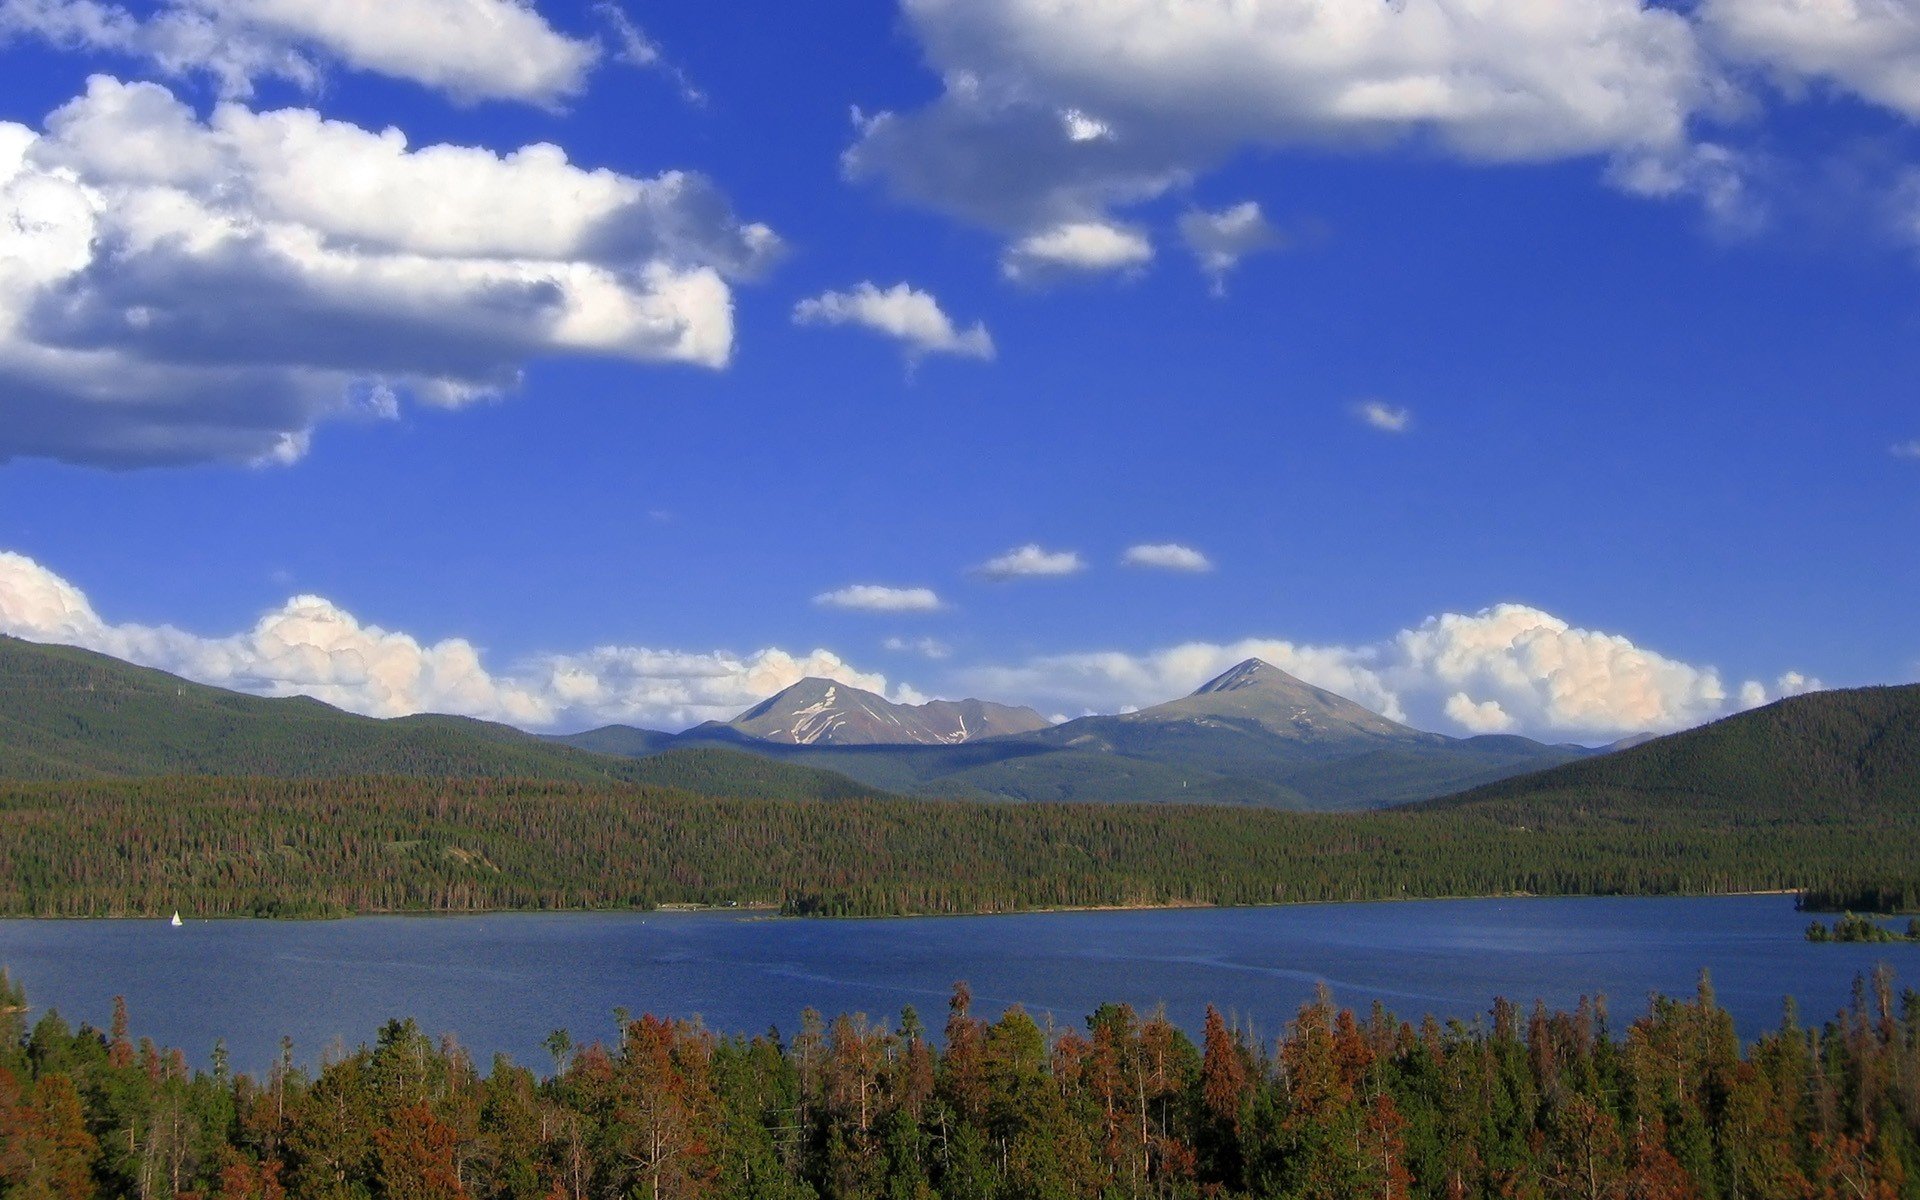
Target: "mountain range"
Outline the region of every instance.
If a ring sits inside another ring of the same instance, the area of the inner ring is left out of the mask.
[[[1000,735],[1030,732],[1046,728],[1051,723],[1035,710],[970,699],[958,701],[937,700],[917,705],[895,704],[871,692],[826,679],[807,677],[725,723],[739,733],[765,741],[793,745],[951,745]]]
[[[909,707],[832,680],[804,679],[726,723],[711,722],[676,735],[616,725],[555,739],[577,748],[641,758],[691,746],[721,746],[840,773],[877,788],[900,793],[1032,801],[1082,800],[1223,802],[1312,810],[1364,809],[1433,797],[1597,754],[1586,746],[1545,744],[1516,736],[1451,737],[1410,728],[1255,658],[1239,664],[1187,696],[1128,714],[1088,716],[1051,726],[1037,712],[970,700]]]
[[[389,775],[600,781],[676,786],[715,795],[839,798],[884,792],[975,799],[1234,803],[1307,810],[1369,808],[1429,798],[1590,756],[1596,751],[1505,736],[1454,738],[1409,728],[1256,659],[1241,664],[1186,696],[1141,711],[1050,724],[1037,711],[974,700],[901,704],[833,680],[804,679],[733,718],[674,733],[617,726],[553,738],[470,718],[424,715],[383,720],[351,714],[307,697],[265,698],[210,687],[85,650],[0,637],[0,777],[56,779],[170,774],[314,776]]]
[[[1237,801],[1287,807],[1354,808],[1437,794],[1420,807],[1465,807],[1532,830],[1573,819],[1620,823],[1625,837],[1651,813],[1683,812],[1708,821],[1865,819],[1920,809],[1920,685],[1836,690],[1795,697],[1688,731],[1594,750],[1504,737],[1451,738],[1411,729],[1257,660],[1243,663],[1185,697],[1145,710],[942,744],[819,744],[800,745],[759,739],[729,722],[671,734],[615,726],[558,740],[478,720],[440,716],[369,719],[305,698],[263,698],[210,687],[85,650],[0,637],[0,779],[73,781],[153,776],[426,777],[649,786],[719,797],[833,800],[873,799],[887,792],[1036,799]],[[825,690],[796,685],[736,719],[793,731],[790,715],[819,703]],[[891,705],[881,697],[835,684],[832,705],[856,704],[886,729]]]

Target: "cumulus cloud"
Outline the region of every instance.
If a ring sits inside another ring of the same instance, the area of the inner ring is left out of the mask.
[[[1175,543],[1141,544],[1127,548],[1122,557],[1122,565],[1145,568],[1193,573],[1204,573],[1212,570],[1214,565],[1205,554],[1195,549]]]
[[[1704,0],[1695,16],[1714,46],[1726,55],[1758,65],[1786,81],[1818,80],[1912,119],[1920,119],[1920,9],[1910,0]]]
[[[1002,260],[1002,272],[1008,279],[1031,280],[1062,272],[1099,272],[1140,268],[1153,258],[1153,246],[1146,236],[1132,227],[1101,221],[1071,221],[1047,228],[1020,239],[1009,248]]]
[[[739,223],[709,181],[680,171],[645,179],[575,166],[557,146],[532,145],[506,155],[448,144],[411,148],[400,130],[371,131],[299,108],[261,113],[227,102],[204,121],[163,86],[93,77],[85,94],[50,115],[44,133],[0,122],[0,386],[7,394],[0,452],[121,466],[201,461],[286,462],[301,456],[316,425],[338,418],[394,416],[400,397],[451,407],[498,394],[516,384],[522,361],[541,353],[722,366],[734,344],[730,279],[754,276],[779,250],[766,226]]]
[[[1598,734],[1665,731],[1693,725],[1724,711],[1728,696],[1717,672],[1670,659],[1636,645],[1623,636],[1576,628],[1560,618],[1528,606],[1505,604],[1472,615],[1444,614],[1398,635],[1383,674],[1398,690],[1416,690],[1436,684],[1501,702],[1501,708],[1531,728]]]
[[[1443,710],[1447,718],[1465,730],[1477,734],[1501,733],[1512,729],[1516,722],[1495,700],[1475,702],[1463,692],[1456,692],[1448,698]]]
[[[1059,577],[1080,573],[1087,566],[1080,555],[1073,551],[1047,551],[1037,544],[1030,543],[993,558],[975,568],[974,573],[991,580],[1001,581],[1028,577]]]
[[[814,596],[815,605],[847,610],[889,613],[924,612],[938,611],[944,605],[932,589],[924,587],[898,587],[870,584],[856,584]]]
[[[1182,238],[1211,282],[1215,296],[1225,295],[1225,278],[1244,257],[1257,252],[1275,248],[1283,244],[1280,234],[1267,220],[1257,202],[1249,200],[1218,211],[1190,210],[1180,218],[1179,227]]]
[[[850,325],[868,329],[899,342],[911,362],[932,353],[991,360],[996,350],[984,323],[977,321],[968,329],[959,329],[930,293],[915,289],[902,282],[884,290],[865,280],[848,291],[830,291],[797,303],[792,314],[795,323],[805,325]]]
[[[105,621],[80,589],[26,556],[0,551],[0,631],[30,640],[81,646],[214,685],[267,696],[306,695],[364,715],[390,717],[419,712],[455,713],[534,727],[574,728],[614,722],[677,728],[712,719],[725,719],[805,677],[825,677],[898,699],[919,695],[907,687],[892,688],[883,675],[859,671],[826,649],[800,655],[776,648],[743,655],[722,651],[700,653],[618,646],[536,657],[503,672],[487,668],[478,647],[459,637],[431,643],[368,623],[318,595],[296,596],[261,616],[249,630],[211,638],[174,628]]]
[[[1501,163],[1593,158],[1619,164],[1687,160],[1694,117],[1726,108],[1731,92],[1682,13],[1643,0],[1412,0],[1393,4],[1290,0],[1170,4],[1163,0],[904,0],[907,19],[944,84],[941,97],[923,108],[865,119],[842,164],[849,177],[879,182],[894,194],[1024,238],[1069,222],[1106,223],[1115,209],[1161,195],[1249,147],[1332,146],[1367,149],[1412,144],[1471,161]]]
[[[1354,413],[1365,424],[1378,431],[1393,434],[1405,433],[1411,427],[1412,415],[1410,409],[1390,405],[1374,398],[1355,405]]]
[[[463,101],[506,99],[551,106],[579,92],[601,51],[594,41],[569,37],[554,29],[531,5],[512,0],[166,0],[143,13],[100,0],[0,0],[0,40],[30,36],[62,48],[112,53],[143,59],[169,75],[208,74],[231,97],[249,96],[256,80],[281,77],[310,88],[317,86],[326,67],[335,65],[415,82]]]
[[[1317,646],[1275,639],[1188,643],[1140,655],[1116,651],[1048,656],[1013,665],[984,667],[967,673],[969,686],[1052,710],[1111,712],[1153,704],[1184,694],[1244,659],[1257,658],[1399,721],[1421,727],[1471,733],[1514,731],[1545,737],[1610,740],[1629,733],[1683,729],[1727,713],[1733,705],[1717,670],[1669,658],[1619,635],[1584,629],[1538,609],[1509,603],[1470,614],[1441,614],[1387,638],[1366,644]]]
[[[1751,680],[1743,683],[1738,693],[1738,708],[1751,709],[1782,699],[1827,689],[1827,685],[1817,678],[1808,676],[1796,671],[1788,671],[1777,677],[1771,689],[1761,681]]]

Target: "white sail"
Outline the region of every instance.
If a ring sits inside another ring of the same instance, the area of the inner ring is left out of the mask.
[[[184,924],[178,911],[176,910],[173,914],[170,923],[174,927],[179,927]]]

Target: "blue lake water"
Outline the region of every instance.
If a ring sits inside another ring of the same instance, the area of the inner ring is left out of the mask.
[[[363,918],[328,922],[192,921],[176,930],[159,921],[0,921],[0,963],[27,987],[29,1003],[104,1028],[116,993],[126,996],[136,1031],[204,1062],[216,1038],[226,1038],[236,1067],[258,1071],[270,1063],[284,1034],[309,1063],[333,1045],[369,1042],[387,1017],[414,1016],[429,1033],[454,1032],[483,1065],[498,1050],[533,1066],[548,1061],[540,1044],[550,1030],[566,1026],[578,1041],[611,1037],[614,1009],[693,1017],[723,1032],[793,1031],[805,1006],[891,1020],[909,1003],[937,1030],[954,980],[968,980],[979,1012],[992,1016],[1012,1003],[1076,1028],[1098,1003],[1164,1004],[1175,1022],[1196,1031],[1210,1002],[1271,1038],[1323,980],[1341,1003],[1363,1008],[1379,998],[1400,1015],[1479,1016],[1496,996],[1569,1007],[1583,994],[1607,995],[1617,1030],[1644,1011],[1649,992],[1690,995],[1703,966],[1747,1037],[1774,1026],[1790,992],[1809,1021],[1827,1017],[1846,1002],[1854,975],[1889,961],[1905,985],[1920,985],[1920,945],[1811,945],[1788,896],[1715,898],[1489,900],[861,921],[784,920],[729,913],[565,914]]]

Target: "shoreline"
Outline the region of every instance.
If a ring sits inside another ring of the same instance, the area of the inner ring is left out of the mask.
[[[1334,900],[1296,900],[1249,904],[1220,904],[1200,901],[1186,902],[1051,906],[952,912],[926,912],[847,915],[786,914],[776,902],[760,901],[715,905],[675,902],[648,908],[620,907],[590,908],[519,908],[448,910],[414,909],[376,910],[312,916],[258,916],[247,914],[181,915],[183,925],[238,921],[296,924],[364,919],[449,919],[521,916],[665,915],[670,916],[736,914],[749,921],[828,921],[932,920],[1057,914],[1252,910],[1408,903],[1443,903],[1510,900],[1660,900],[1795,896],[1803,889],[1779,888],[1717,892],[1617,893],[1541,893],[1519,892],[1433,896],[1388,896]],[[0,921],[169,923],[172,912],[161,914],[76,915],[0,914]],[[1864,914],[1886,916],[1906,914]]]

